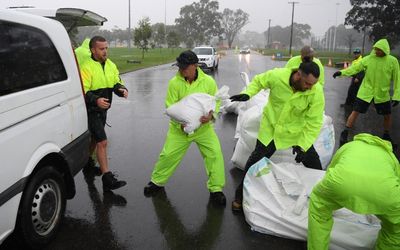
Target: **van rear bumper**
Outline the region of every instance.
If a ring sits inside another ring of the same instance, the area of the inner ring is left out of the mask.
[[[63,148],[62,147],[62,152],[66,161],[67,161],[70,173],[71,173],[72,177],[76,175],[85,165],[88,161],[89,153],[90,133],[88,130],[76,139]]]

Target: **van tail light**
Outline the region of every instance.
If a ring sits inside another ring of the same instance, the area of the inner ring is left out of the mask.
[[[81,85],[81,89],[83,94],[84,99],[85,97],[85,93],[82,79],[81,74],[80,68],[78,63],[76,55],[73,47],[72,46],[71,44],[71,49],[72,49],[75,61],[77,68],[80,81]],[[85,104],[86,106],[86,102],[85,100]]]

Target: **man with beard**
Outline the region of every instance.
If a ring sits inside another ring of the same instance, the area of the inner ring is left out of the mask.
[[[89,129],[92,135],[90,150],[91,156],[96,149],[96,154],[100,167],[100,171],[102,175],[103,191],[108,191],[116,189],[126,185],[125,181],[116,179],[116,176],[110,171],[107,156],[107,137],[104,129],[106,122],[108,109],[111,107],[113,93],[120,97],[128,98],[128,91],[123,84],[119,76],[119,72],[115,64],[107,57],[108,45],[106,39],[100,36],[95,36],[89,41],[89,46],[91,53],[91,57],[86,60],[81,67],[81,75],[83,84],[88,115],[88,121]]]
[[[298,163],[302,162],[306,167],[316,169],[322,169],[319,157],[313,145],[319,133],[323,123],[323,114],[325,102],[322,85],[317,83],[320,73],[318,65],[314,62],[302,62],[298,69],[284,68],[277,68],[255,76],[253,80],[242,93],[229,97],[233,101],[246,101],[263,89],[270,89],[268,104],[264,108],[256,145],[245,166],[245,174],[252,165],[264,157],[270,158],[276,150],[292,147],[296,162]],[[236,190],[235,199],[232,203],[232,211],[242,211],[243,184],[244,178]]]

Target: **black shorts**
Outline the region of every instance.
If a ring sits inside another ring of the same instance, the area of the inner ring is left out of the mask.
[[[105,127],[107,115],[107,112],[89,112],[88,115],[88,120],[89,132],[90,130],[92,136],[97,143],[108,139],[107,138],[105,131]]]
[[[382,103],[376,104],[373,99],[371,102],[373,102],[376,110],[377,114],[382,115],[387,115],[391,114],[391,105],[390,101],[389,101]],[[354,103],[353,110],[358,112],[361,113],[366,113],[370,104],[370,103],[358,98],[357,97]]]

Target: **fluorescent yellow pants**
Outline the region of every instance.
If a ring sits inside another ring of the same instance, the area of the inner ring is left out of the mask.
[[[154,183],[161,186],[165,185],[176,169],[186,152],[192,142],[196,143],[204,160],[206,171],[208,178],[207,187],[210,192],[215,192],[222,191],[225,184],[224,161],[220,143],[212,125],[208,124],[203,125],[192,134],[188,135],[175,125],[170,123],[169,129],[164,146],[161,152],[158,160],[152,173],[151,180]]]
[[[357,212],[355,208],[358,204],[350,204],[348,197],[357,196],[350,190],[340,187],[341,183],[334,180],[328,177],[324,179],[315,186],[311,195],[309,204],[308,225],[308,241],[307,245],[309,250],[328,250],[331,230],[333,225],[333,212],[338,209],[345,207],[350,210]],[[369,187],[363,186],[368,191],[363,194],[374,204],[380,204],[387,209],[383,214],[376,214],[373,209],[369,212],[367,207],[363,208],[365,214],[375,214],[381,221],[381,229],[378,235],[375,248],[377,250],[400,250],[400,190],[399,186],[386,186],[380,183],[375,183],[372,181]],[[357,178],[354,178],[354,189],[356,189],[357,184]]]

